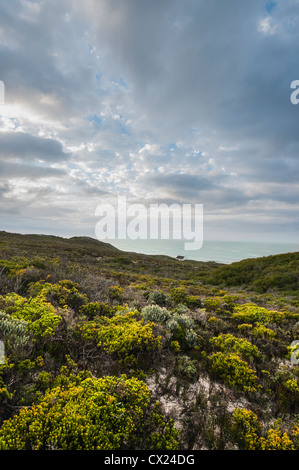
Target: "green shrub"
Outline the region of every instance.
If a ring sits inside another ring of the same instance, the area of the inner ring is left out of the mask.
[[[180,346],[179,342],[177,341],[171,341],[170,346],[173,351],[177,353],[179,353],[181,349]]]
[[[118,306],[114,306],[108,303],[100,302],[90,302],[86,304],[81,306],[79,310],[80,313],[87,316],[89,318],[93,318],[98,315],[102,316],[111,317],[115,315],[118,311]]]
[[[222,319],[218,317],[212,316],[210,316],[207,321],[209,326],[212,330],[216,332],[228,330],[231,328],[231,325]]]
[[[119,302],[121,302],[123,297],[124,293],[123,289],[119,286],[110,286],[109,289],[109,296],[110,300],[115,300]]]
[[[121,314],[115,314],[112,318],[104,317],[95,317],[94,320],[81,322],[76,326],[79,330],[81,337],[86,343],[90,343],[92,340],[96,341],[97,347],[102,349],[108,353],[115,356],[123,363],[128,365],[133,364],[136,360],[138,353],[152,351],[158,349],[162,346],[161,337],[156,337],[153,331],[154,323],[145,323],[143,318],[140,319],[138,312],[129,311]]]
[[[182,328],[186,329],[190,329],[195,327],[195,323],[193,319],[189,316],[185,314],[180,315],[176,313],[174,313],[172,317]]]
[[[164,323],[171,318],[172,318],[171,314],[165,307],[161,307],[158,305],[146,305],[141,311],[142,315],[145,320],[145,321],[159,323]]]
[[[277,398],[279,406],[281,410],[294,413],[298,413],[299,409],[299,386],[297,378],[292,371],[286,369],[278,371],[274,377],[273,381],[273,385]]]
[[[155,337],[153,331],[153,325],[149,323],[144,324],[143,320],[137,320],[135,312],[129,312],[123,315],[116,315],[111,319],[103,317],[100,327],[97,334],[98,341],[98,345],[111,354],[115,354],[121,361],[135,361],[135,355],[139,352],[146,351],[150,351],[161,348],[161,337]]]
[[[156,290],[149,293],[148,300],[150,302],[152,302],[162,307],[164,307],[170,304],[171,303],[171,299],[169,295],[165,294],[163,291],[159,290]]]
[[[294,445],[287,432],[283,432],[280,428],[271,428],[268,432],[267,438],[260,438],[260,450],[282,450],[284,451],[289,450],[295,450]]]
[[[171,298],[172,298],[175,303],[185,303],[187,298],[187,293],[185,288],[183,287],[178,287],[176,288],[172,288],[170,291]]]
[[[15,318],[8,314],[0,311],[0,338],[4,341],[5,347],[6,355],[15,354],[21,358],[24,353],[25,355],[27,350],[26,346],[30,343],[31,337],[28,333],[28,324],[26,321]]]
[[[181,315],[187,313],[188,311],[188,307],[184,304],[180,304],[180,303],[176,305],[174,311],[175,312]]]
[[[234,388],[241,389],[246,392],[255,392],[258,388],[258,379],[255,372],[248,363],[244,361],[235,353],[226,354],[222,352],[213,353],[209,358],[213,374],[221,378],[225,384]]]
[[[223,352],[233,353],[238,354],[242,359],[247,360],[254,359],[255,360],[260,358],[260,354],[257,347],[248,341],[242,338],[238,338],[231,334],[220,334],[220,335],[211,339],[210,342],[214,348]]]
[[[293,440],[296,442],[299,429],[299,427],[295,426],[290,436],[287,431],[282,429],[280,420],[276,420],[273,426],[268,430],[267,434],[263,432],[262,426],[256,414],[249,410],[237,408],[233,413],[231,430],[234,438],[242,450],[295,450],[299,446],[295,446]]]
[[[246,323],[261,323],[259,324],[268,323],[280,323],[284,320],[285,316],[282,312],[268,310],[262,307],[256,305],[252,303],[246,303],[248,304],[239,305],[234,308],[234,312],[231,317],[239,322]]]
[[[32,332],[35,338],[42,337],[47,337],[53,335],[60,323],[62,318],[56,312],[55,308],[46,299],[46,293],[42,292],[38,296],[28,299],[14,293],[9,294],[5,297],[6,305],[7,303],[6,312],[13,318],[27,322],[27,327],[29,332]]]
[[[192,348],[198,345],[199,341],[198,336],[193,329],[189,329],[191,330],[186,331],[185,337],[185,341],[188,347],[191,348]]]
[[[163,416],[154,410],[150,413],[150,392],[144,383],[135,378],[128,379],[124,374],[120,377],[106,377],[99,379],[89,377],[78,383],[66,383],[64,387],[58,386],[47,390],[43,398],[31,407],[22,407],[18,415],[3,423],[0,432],[0,449],[5,450],[107,450],[128,449],[143,446],[150,449],[177,449],[178,445],[177,439],[178,435],[172,423],[166,423]]]
[[[211,297],[213,298],[207,298],[203,299],[203,306],[206,310],[208,312],[213,312],[211,311],[217,312],[221,309],[222,303],[222,299],[215,297]]]
[[[203,305],[202,299],[198,296],[192,295],[187,295],[185,299],[185,302],[187,306],[191,309],[198,308],[202,307]]]
[[[261,338],[266,339],[264,338],[272,339],[276,337],[277,336],[276,332],[271,329],[266,327],[262,324],[258,323],[256,323],[254,327],[251,332],[251,333],[254,337]]]
[[[166,326],[167,330],[173,334],[177,331],[179,327],[179,323],[173,318],[171,318],[166,322]]]
[[[62,280],[55,284],[38,282],[31,285],[29,289],[29,293],[34,297],[36,296],[45,295],[48,301],[55,305],[55,304],[61,308],[69,307],[76,311],[78,311],[82,305],[86,304],[88,300],[86,295],[79,292],[79,288],[78,284],[68,280]]]
[[[187,356],[179,356],[177,366],[178,374],[190,380],[195,381],[198,376],[198,365],[197,361],[193,360],[192,360]]]
[[[258,419],[257,415],[251,411],[246,409],[237,408],[232,415],[232,423],[231,430],[234,438],[241,448],[245,450],[258,450],[260,446],[259,441],[261,436],[262,428],[261,424]]]

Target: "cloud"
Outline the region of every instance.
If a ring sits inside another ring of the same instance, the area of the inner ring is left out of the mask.
[[[22,161],[36,161],[36,160],[44,162],[53,163],[61,161],[67,161],[71,155],[65,152],[61,143],[54,139],[44,138],[26,133],[13,131],[15,132],[0,133],[0,158],[8,160],[16,158]]]
[[[295,215],[298,199],[299,108],[290,103],[290,83],[299,77],[299,63],[294,60],[294,46],[299,38],[298,1],[290,0],[240,2],[236,0],[185,0],[88,0],[84,2],[11,0],[0,4],[0,79],[5,82],[6,104],[0,108],[0,193],[11,208],[11,225],[16,210],[23,214],[22,227],[42,214],[42,207],[46,207],[42,224],[49,228],[48,222],[57,212],[56,230],[68,220],[68,229],[93,231],[92,215],[99,200],[113,194],[126,194],[135,200],[187,201],[205,204],[214,231],[218,219],[219,234],[224,226],[234,234],[236,219],[249,234],[243,215],[258,213],[261,232],[271,226],[267,215],[276,212],[275,227],[280,225],[287,235],[296,229]],[[286,228],[285,215],[289,209],[291,217]],[[25,210],[17,191],[28,203]]]

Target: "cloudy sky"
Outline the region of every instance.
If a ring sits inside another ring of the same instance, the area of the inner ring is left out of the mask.
[[[130,202],[151,203],[204,204],[204,239],[298,242],[299,223],[299,106],[291,103],[291,82],[299,79],[299,0],[83,0],[0,0],[0,78],[5,86],[5,104],[0,105],[0,204],[1,230],[23,233],[41,233],[67,236],[80,235],[95,236],[96,206],[124,194]]]

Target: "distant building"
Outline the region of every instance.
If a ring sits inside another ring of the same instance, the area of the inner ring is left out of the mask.
[[[184,260],[184,256],[179,255],[175,258],[179,260]]]

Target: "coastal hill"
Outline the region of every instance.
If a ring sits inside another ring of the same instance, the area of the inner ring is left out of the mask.
[[[299,369],[297,356],[299,340],[299,253],[290,253],[245,260],[227,265],[121,251],[109,244],[87,237],[64,238],[50,235],[23,235],[1,231],[0,236],[0,337],[3,354],[0,358],[0,449],[133,450],[176,450],[225,449],[244,450],[299,450]]]

